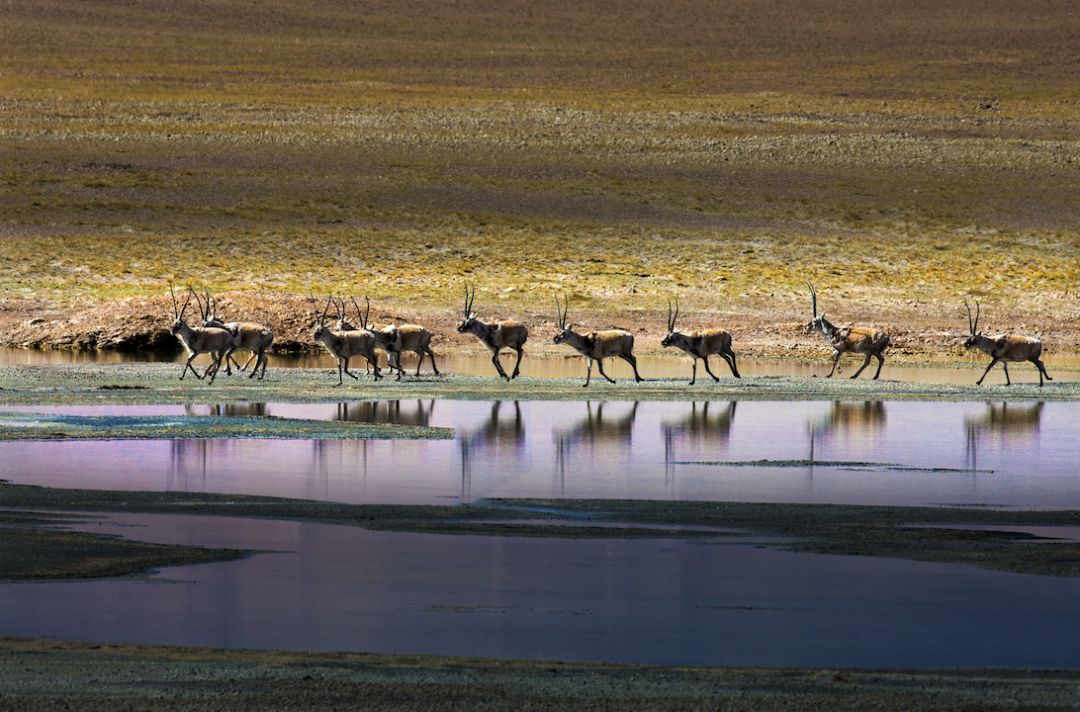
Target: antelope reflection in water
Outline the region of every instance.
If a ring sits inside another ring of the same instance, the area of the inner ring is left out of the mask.
[[[827,414],[822,417],[813,418],[808,421],[807,428],[809,444],[808,471],[809,480],[808,485],[812,491],[814,466],[817,458],[817,446],[819,442],[827,442],[837,435],[846,437],[872,435],[882,430],[887,422],[885,403],[881,401],[847,402],[840,401],[833,401]]]
[[[367,439],[315,439],[311,441],[316,477],[308,496],[328,496],[330,472],[355,473],[362,484],[366,485],[369,461],[369,450],[374,445]],[[352,402],[340,402],[335,405],[334,421],[366,424],[395,424],[428,427],[431,419],[435,403],[434,399],[425,401],[418,399],[411,408],[408,401],[396,400]]]
[[[1039,437],[1044,402],[1024,405],[1005,402],[998,404],[986,402],[987,410],[980,416],[965,416],[966,442],[966,454],[969,468],[973,470],[977,469],[978,450],[981,444],[989,440],[998,446],[1023,443],[1034,443]]]
[[[193,484],[197,491],[205,490],[210,459],[213,450],[226,445],[227,441],[203,439],[171,439],[170,444],[170,468],[166,483],[166,490],[171,491],[192,491]],[[185,406],[186,412],[189,406]]]
[[[515,457],[525,446],[525,428],[519,401],[513,401],[513,412],[510,418],[500,417],[503,401],[493,401],[489,415],[478,427],[468,428],[459,426],[457,439],[460,451],[461,469],[461,501],[471,501],[471,486],[473,459],[475,455],[489,452],[494,457],[507,446]],[[515,468],[508,474],[513,474],[522,464],[518,456],[515,461]]]
[[[402,405],[408,401],[396,400],[352,402],[341,402],[337,404],[335,417],[336,421],[369,424],[390,424],[429,427],[435,403],[435,399],[429,399],[426,403],[418,398],[413,409]]]
[[[557,488],[560,495],[565,492],[565,478],[567,467],[572,457],[575,446],[586,443],[592,448],[598,445],[615,445],[628,450],[632,444],[634,424],[640,402],[634,401],[628,411],[614,417],[610,416],[605,417],[605,408],[609,403],[603,400],[597,404],[594,412],[592,401],[586,401],[586,416],[568,428],[552,429],[556,445],[556,464],[555,473],[558,478]]]
[[[714,445],[727,450],[737,403],[733,401],[710,415],[709,410],[712,403],[706,400],[700,407],[697,402],[691,402],[689,413],[677,419],[665,419],[661,424],[661,429],[664,439],[665,481],[668,486],[674,485],[674,471],[677,460],[675,450],[677,442],[695,446]]]
[[[221,416],[228,417],[257,416],[264,417],[269,414],[266,402],[234,402],[236,403],[212,404],[204,406],[189,404],[184,405],[185,414],[189,416]]]

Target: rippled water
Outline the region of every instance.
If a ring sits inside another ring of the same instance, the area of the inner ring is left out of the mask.
[[[1028,507],[1080,507],[1080,482],[1075,435],[1080,425],[1080,403],[833,402],[594,402],[392,400],[313,405],[244,403],[212,406],[9,408],[69,413],[246,414],[454,427],[455,438],[447,441],[289,441],[193,440],[0,443],[0,478],[22,483],[61,487],[249,493],[361,503],[425,503],[499,497],[615,498],[900,504],[979,504]]]

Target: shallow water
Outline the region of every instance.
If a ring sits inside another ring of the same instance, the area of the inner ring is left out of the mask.
[[[432,535],[380,532],[330,525],[188,516],[108,515],[108,523],[78,528],[153,541],[274,551],[236,562],[166,569],[148,579],[0,585],[0,634],[110,642],[298,650],[444,654],[492,657],[703,665],[1071,668],[1080,657],[1080,611],[1073,603],[1080,594],[1080,580],[988,572],[971,567],[855,557],[796,554],[714,540],[577,540]]]
[[[4,408],[80,414],[245,414],[452,427],[456,437],[446,441],[293,441],[193,440],[0,443],[0,478],[17,483],[59,487],[241,493],[362,503],[428,503],[502,497],[614,498],[910,505],[933,504],[1080,508],[1080,482],[1075,435],[1080,424],[1080,403],[860,402],[594,402],[395,400],[312,405],[239,403],[217,406],[101,406]]]

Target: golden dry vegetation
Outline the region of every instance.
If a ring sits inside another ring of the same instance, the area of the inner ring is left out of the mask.
[[[0,339],[8,344],[101,346],[125,340],[97,336],[120,315],[168,317],[167,284],[192,282],[231,294],[248,316],[291,325],[309,320],[308,291],[370,293],[387,310],[450,328],[465,279],[479,285],[481,311],[551,321],[550,292],[567,292],[578,318],[602,327],[613,319],[659,332],[668,295],[680,293],[688,320],[730,324],[739,343],[763,353],[802,340],[795,326],[808,318],[807,279],[814,282],[831,317],[887,325],[914,351],[951,347],[966,328],[962,298],[982,299],[987,329],[1013,328],[1039,334],[1057,350],[1080,350],[1080,142],[1080,15],[1068,2],[976,0],[844,3],[837,0],[625,0],[599,5],[567,1],[355,2],[64,0],[15,0],[0,7]]]

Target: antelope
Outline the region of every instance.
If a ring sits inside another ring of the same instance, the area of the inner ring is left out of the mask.
[[[185,321],[184,316],[192,295],[189,294],[182,308],[178,308],[178,303],[172,285],[170,287],[174,310],[174,319],[169,331],[180,340],[190,354],[181,373],[180,380],[184,378],[189,369],[201,380],[208,374],[212,384],[220,367],[222,356],[232,343],[234,337],[229,331],[217,327],[191,326]],[[201,376],[191,365],[193,360],[201,353],[209,353],[214,361]]]
[[[992,360],[976,384],[980,385],[994,365],[1001,361],[1006,378],[1006,385],[1011,385],[1007,365],[1011,361],[1031,361],[1039,371],[1039,386],[1043,387],[1044,375],[1046,380],[1053,380],[1047,372],[1041,359],[1042,345],[1040,339],[1021,335],[1000,335],[992,337],[985,337],[977,330],[981,307],[976,299],[976,312],[973,320],[969,304],[964,301],[969,323],[969,335],[963,344],[967,348],[976,348],[990,356]]]
[[[403,372],[400,363],[400,359],[402,351],[409,351],[417,353],[419,358],[415,375],[419,376],[425,354],[430,357],[433,370],[436,376],[440,375],[435,361],[435,357],[430,347],[432,335],[429,330],[421,326],[413,324],[387,325],[379,329],[364,325],[364,330],[374,337],[376,345],[387,352],[390,368],[395,368],[398,372],[397,380],[401,380]]]
[[[573,330],[573,324],[566,321],[568,309],[568,298],[564,298],[564,303],[560,304],[557,294],[555,298],[557,307],[559,333],[552,339],[556,344],[565,342],[587,359],[587,377],[583,387],[587,387],[590,383],[593,360],[597,361],[600,374],[611,383],[615,383],[614,379],[608,377],[603,368],[603,358],[615,356],[621,358],[633,367],[636,382],[643,381],[638,372],[636,359],[633,354],[634,338],[628,331],[621,329],[611,329],[580,334]]]
[[[458,333],[471,332],[485,344],[492,353],[492,361],[499,375],[509,381],[519,376],[520,363],[523,355],[523,347],[528,337],[528,330],[525,324],[515,320],[506,320],[490,322],[481,321],[471,309],[475,298],[475,286],[470,294],[468,285],[466,285],[463,318],[457,328]],[[516,351],[517,358],[512,375],[508,377],[500,362],[499,353],[504,348]]]
[[[837,369],[841,355],[848,352],[865,355],[864,363],[850,378],[856,379],[870,362],[871,357],[878,358],[878,367],[872,380],[877,380],[885,360],[883,353],[890,343],[890,338],[888,334],[874,327],[856,326],[837,327],[826,320],[824,312],[818,317],[816,289],[808,283],[812,298],[813,320],[807,323],[805,329],[808,335],[818,330],[833,349],[833,361],[832,368],[826,378],[830,378]]]
[[[313,334],[313,339],[323,344],[330,354],[337,359],[339,378],[338,386],[343,385],[343,373],[357,380],[359,377],[348,371],[348,364],[351,357],[357,355],[363,355],[374,368],[375,381],[381,378],[375,351],[376,341],[371,334],[360,330],[336,330],[325,325],[325,318],[333,299],[332,295],[327,301],[325,308],[317,320],[316,328]]]
[[[222,328],[233,334],[233,342],[224,355],[227,375],[231,375],[230,362],[243,372],[254,357],[255,365],[248,377],[253,378],[259,372],[258,380],[263,380],[268,360],[266,353],[275,338],[273,332],[261,324],[253,322],[221,322],[216,313],[217,302],[206,290],[205,295],[206,303],[205,310],[199,301],[200,309],[203,313],[203,326]],[[245,350],[252,353],[242,366],[233,358],[233,353],[238,350]],[[262,371],[258,372],[261,363]],[[197,303],[199,298],[195,293]]]
[[[708,361],[709,355],[718,354],[728,363],[734,378],[741,378],[736,365],[735,355],[731,347],[732,338],[729,332],[716,328],[692,331],[688,333],[675,331],[679,309],[677,297],[673,314],[670,299],[668,303],[668,332],[660,344],[664,347],[675,346],[691,356],[693,365],[692,378],[689,385],[695,385],[696,379],[697,359],[703,359],[706,372],[716,381],[720,379],[711,371]]]

